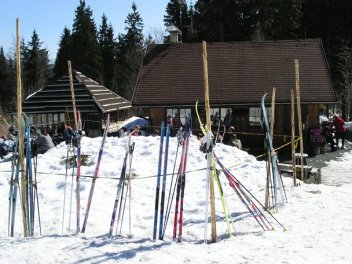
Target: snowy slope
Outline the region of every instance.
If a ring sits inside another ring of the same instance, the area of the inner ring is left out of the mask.
[[[96,183],[91,209],[85,234],[74,235],[75,223],[75,195],[73,191],[72,214],[70,221],[71,176],[67,178],[65,221],[62,234],[63,205],[65,186],[65,166],[60,164],[60,160],[66,156],[67,147],[63,143],[38,158],[38,187],[42,226],[42,237],[37,226],[34,238],[23,238],[20,205],[17,206],[15,237],[10,239],[7,234],[8,200],[10,169],[10,162],[0,162],[0,205],[2,209],[0,216],[0,263],[117,263],[121,262],[134,263],[140,262],[149,263],[318,263],[352,263],[351,248],[352,250],[351,181],[352,154],[348,153],[341,160],[332,162],[322,170],[324,185],[308,185],[301,183],[300,187],[292,187],[292,178],[284,178],[288,201],[274,216],[287,228],[286,232],[276,225],[276,230],[264,232],[250,215],[229,186],[223,174],[221,180],[234,223],[235,231],[234,236],[228,238],[220,201],[216,200],[218,243],[205,245],[203,241],[204,231],[204,218],[206,162],[204,154],[199,151],[199,143],[194,137],[190,142],[186,188],[185,193],[183,243],[172,242],[172,212],[164,241],[152,241],[152,235],[156,178],[159,146],[159,137],[136,137],[132,168],[134,179],[132,183],[132,238],[127,238],[128,230],[128,218],[125,219],[122,231],[123,238],[107,238],[118,180],[128,139],[108,138],[100,167],[99,178]],[[257,161],[245,152],[218,143],[215,151],[221,161],[227,166],[238,165],[230,170],[259,200],[264,201],[265,163]],[[102,138],[83,138],[82,143],[82,153],[90,155],[94,164]],[[91,181],[91,177],[83,177],[81,185],[81,218],[83,221]],[[172,172],[177,146],[176,140],[171,138],[169,155],[168,172]],[[89,176],[94,174],[95,165],[82,167],[82,174]],[[168,176],[167,191],[171,179]],[[210,225],[208,231],[210,237]]]

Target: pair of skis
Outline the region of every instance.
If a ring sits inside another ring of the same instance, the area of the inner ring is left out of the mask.
[[[265,93],[261,100],[261,108],[263,116],[263,125],[265,136],[266,141],[268,149],[268,155],[270,159],[271,176],[269,171],[268,173],[266,191],[266,200],[268,200],[270,195],[271,206],[269,204],[268,208],[273,210],[278,211],[278,206],[286,201],[284,196],[285,192],[284,187],[281,175],[278,168],[278,161],[277,156],[274,149],[270,132],[269,123],[265,106],[265,98],[267,94]]]
[[[129,235],[131,238],[131,178],[131,171],[132,161],[135,142],[132,142],[131,136],[129,136],[127,145],[126,149],[126,153],[124,158],[119,181],[117,188],[116,197],[114,203],[112,215],[108,237],[111,238],[112,236],[115,223],[116,220],[116,228],[117,227],[118,229],[121,222],[120,231],[120,235],[121,233],[123,216],[124,216],[127,194],[129,198]],[[125,193],[125,184],[127,173],[127,166],[128,168],[127,189]],[[119,207],[117,218],[117,222],[116,219],[117,209]]]
[[[165,133],[165,129],[164,122],[162,122],[160,132],[159,159],[158,160],[157,181],[155,199],[154,221],[153,230],[153,240],[157,239],[157,234],[159,239],[163,239],[163,231],[164,211],[165,191],[166,185],[166,181],[168,154],[169,143],[170,131],[170,126],[168,123],[166,130],[166,134],[164,158],[164,164],[163,161],[164,141]],[[159,233],[158,230],[158,217],[159,219]],[[162,165],[164,165],[163,174],[162,173]],[[159,212],[159,202],[160,204],[160,215]],[[161,181],[161,176],[162,177],[162,184]],[[161,197],[160,194],[161,192]],[[160,195],[160,199],[159,198]]]
[[[168,152],[169,146],[170,126],[168,125],[166,129],[166,136],[164,160],[163,175],[161,175],[163,155],[164,135],[164,129],[165,131],[164,123],[162,123],[161,128],[159,156],[156,192],[153,233],[153,239],[155,240],[157,236],[158,216],[159,218],[159,229],[158,238],[163,239],[164,237],[171,210],[173,200],[176,192],[175,209],[173,227],[173,239],[179,242],[182,240],[183,216],[183,206],[185,189],[187,161],[189,141],[191,125],[191,116],[186,117],[186,118],[184,127],[179,130],[176,136],[178,143],[172,177],[170,185],[168,198],[165,211],[165,195],[167,171]],[[174,174],[179,148],[182,145],[182,151],[177,176],[174,183]],[[160,205],[160,215],[159,212],[159,198],[160,192],[161,190]],[[161,176],[162,178],[162,184],[161,181]]]
[[[191,121],[190,117],[186,118],[186,123],[183,130],[181,131],[183,139],[182,150],[181,158],[178,172],[176,182],[176,192],[175,211],[174,220],[173,235],[173,239],[178,242],[182,241],[183,217],[183,210],[184,196],[185,190],[187,162],[189,142],[190,135]]]
[[[23,129],[22,133],[26,138],[17,138],[15,147],[15,151],[12,157],[12,170],[10,182],[9,204],[8,221],[8,233],[12,238],[14,235],[14,229],[16,213],[16,207],[19,185],[20,164],[19,159],[19,140],[26,140],[26,151],[25,155],[26,159],[25,166],[25,184],[21,187],[25,188],[21,190],[20,194],[23,194],[21,198],[22,202],[22,206],[25,206],[26,210],[23,210],[23,220],[27,229],[25,232],[30,236],[34,236],[35,214],[35,210],[37,205],[37,210],[40,232],[41,234],[41,227],[39,205],[36,177],[36,163],[34,163],[35,169],[33,178],[33,170],[32,161],[33,157],[32,153],[31,134],[31,119],[25,115],[22,117]]]

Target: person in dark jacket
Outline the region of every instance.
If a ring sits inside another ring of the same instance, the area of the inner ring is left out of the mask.
[[[339,140],[340,138],[342,142],[341,149],[345,148],[344,147],[345,139],[345,135],[346,131],[345,124],[344,120],[336,114],[335,114],[333,118],[333,124],[335,127],[336,132],[335,132],[337,147],[339,144]]]

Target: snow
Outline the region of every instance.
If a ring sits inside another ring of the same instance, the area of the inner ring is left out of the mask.
[[[152,239],[156,178],[160,137],[134,137],[135,148],[131,170],[134,176],[132,183],[132,238],[128,238],[128,217],[123,220],[122,237],[107,238],[117,186],[128,138],[107,138],[85,233],[75,235],[75,194],[73,189],[71,222],[69,216],[71,188],[71,169],[67,179],[65,221],[62,233],[63,207],[65,184],[65,166],[60,164],[61,159],[66,156],[67,146],[63,143],[43,155],[38,155],[38,186],[42,231],[40,236],[36,215],[35,237],[24,238],[20,206],[18,202],[14,238],[8,236],[8,200],[11,165],[8,159],[0,163],[0,205],[2,209],[0,216],[0,263],[182,263],[347,263],[352,263],[352,201],[351,196],[352,178],[350,174],[352,167],[352,153],[347,151],[339,160],[330,161],[322,170],[322,184],[318,185],[300,183],[296,188],[292,186],[293,180],[289,177],[283,177],[288,202],[281,206],[274,216],[285,226],[286,232],[274,223],[275,231],[263,231],[239,200],[227,182],[223,174],[220,175],[225,195],[234,222],[235,234],[229,238],[226,233],[226,225],[218,196],[215,188],[218,243],[204,244],[204,218],[206,163],[204,156],[199,150],[200,143],[195,137],[190,140],[184,207],[184,216],[183,239],[181,243],[173,242],[172,237],[173,211],[172,210],[164,241]],[[246,187],[263,203],[266,172],[265,162],[259,161],[245,152],[219,143],[215,149],[217,156]],[[94,164],[82,167],[82,175],[90,176],[94,174],[95,164],[102,138],[91,138],[85,137],[82,141],[82,152],[89,155]],[[81,218],[83,222],[91,181],[91,177],[82,177],[81,186]],[[171,138],[168,165],[168,173],[172,172],[177,146],[176,138]],[[167,192],[171,178],[167,177]],[[208,224],[209,241],[211,231]],[[125,216],[129,216],[127,206]]]

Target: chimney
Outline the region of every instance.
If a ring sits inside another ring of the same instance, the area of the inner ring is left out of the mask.
[[[168,33],[169,31],[170,37],[170,42],[173,43],[181,43],[182,41],[182,34],[178,27],[174,26],[176,25],[172,25],[168,27],[167,28]]]

